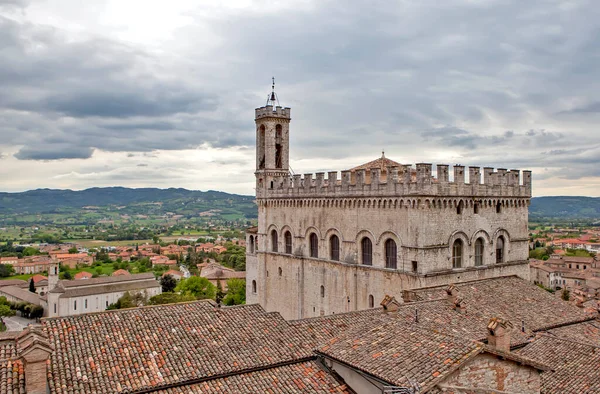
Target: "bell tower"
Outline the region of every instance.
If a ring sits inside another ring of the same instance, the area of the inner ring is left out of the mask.
[[[256,194],[257,198],[265,197],[268,189],[276,187],[274,184],[274,176],[289,176],[289,135],[290,111],[289,107],[282,108],[279,104],[279,101],[274,88],[275,84],[273,79],[272,91],[268,96],[266,106],[255,109],[256,139]]]

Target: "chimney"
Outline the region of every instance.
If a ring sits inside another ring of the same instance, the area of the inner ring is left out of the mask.
[[[402,296],[404,303],[413,302],[417,301],[418,300],[417,297],[416,292],[411,290],[403,290]]]
[[[459,292],[455,285],[453,284],[451,284],[447,287],[446,292],[447,294],[449,299],[454,303],[458,297]]]
[[[46,394],[48,391],[48,382],[47,363],[53,350],[47,337],[42,330],[41,326],[30,326],[23,331],[16,339],[17,353],[24,365],[26,389],[27,394]]]
[[[381,301],[380,305],[383,306],[385,312],[397,312],[401,304],[392,296],[386,295],[382,302]]]
[[[506,352],[510,352],[510,347],[511,333],[514,326],[508,321],[498,317],[490,319],[490,320],[487,326],[488,332],[487,340],[489,345],[494,348],[500,351]]]
[[[465,313],[466,309],[464,300],[460,297],[456,297],[454,300],[454,304],[453,309],[457,312],[463,314]]]

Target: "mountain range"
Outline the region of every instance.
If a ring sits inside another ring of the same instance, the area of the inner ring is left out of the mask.
[[[77,211],[111,207],[118,209],[124,214],[159,214],[169,212],[173,214],[188,216],[196,216],[201,212],[213,210],[219,215],[251,219],[257,218],[257,210],[253,196],[239,195],[216,191],[198,191],[179,188],[160,189],[156,188],[143,188],[135,189],[120,187],[108,187],[104,188],[92,188],[80,191],[47,189],[40,189],[17,193],[0,193],[0,217],[24,215],[36,215],[59,214]],[[530,208],[530,220],[554,219],[563,220],[577,219],[590,220],[600,220],[600,198],[587,197],[552,196],[532,198]]]

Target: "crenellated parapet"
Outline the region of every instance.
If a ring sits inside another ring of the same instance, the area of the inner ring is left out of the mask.
[[[409,196],[413,195],[426,196],[518,197],[531,198],[531,171],[483,168],[483,178],[481,167],[468,167],[468,173],[464,166],[457,165],[453,166],[453,180],[449,176],[450,165],[439,164],[436,168],[436,176],[433,176],[432,165],[427,163],[419,163],[414,167],[410,165],[389,167],[383,177],[380,169],[371,169],[368,177],[365,169],[358,170],[353,173],[349,171],[333,171],[310,174],[274,177],[272,188],[268,188],[265,195],[259,195],[258,198],[334,197],[385,196]]]
[[[278,106],[274,107],[269,105],[255,109],[255,119],[259,119],[269,117],[285,119],[290,119],[291,108],[287,107],[283,108],[284,107]]]

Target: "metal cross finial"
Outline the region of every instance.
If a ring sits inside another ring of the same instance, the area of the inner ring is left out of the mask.
[[[272,77],[272,89],[274,92],[275,81],[274,77]]]

